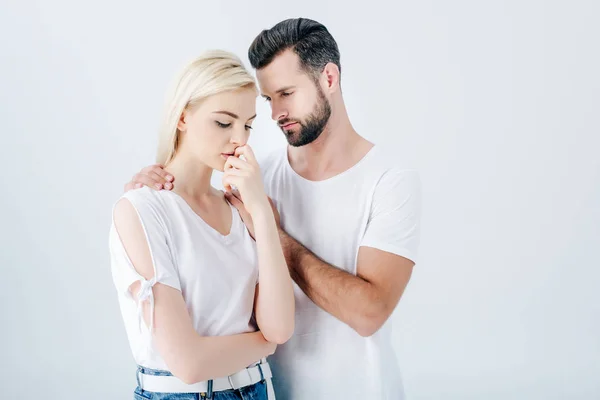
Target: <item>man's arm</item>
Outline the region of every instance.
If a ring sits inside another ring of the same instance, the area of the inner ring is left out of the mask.
[[[286,233],[280,230],[280,238],[291,276],[310,299],[323,309],[347,324],[363,336],[369,336],[377,332],[389,317],[397,305],[410,279],[418,250],[420,231],[420,213],[421,203],[420,180],[417,172],[411,170],[391,169],[382,176],[374,193],[367,226],[358,251],[356,275],[346,272],[344,266],[334,266],[326,263]]]
[[[290,273],[292,278],[310,299],[320,307],[351,327],[362,336],[366,337],[376,333],[389,317],[395,308],[410,279],[414,262],[404,257],[366,246],[360,247],[357,265],[357,276],[324,262],[281,229],[280,238]]]

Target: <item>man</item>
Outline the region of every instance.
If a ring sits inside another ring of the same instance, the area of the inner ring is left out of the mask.
[[[340,87],[340,56],[336,42],[324,26],[312,20],[301,18],[285,20],[259,34],[250,46],[249,59],[256,71],[261,93],[271,105],[272,116],[283,132],[289,144],[285,152],[276,152],[262,163],[265,188],[280,214],[280,239],[291,275],[295,282],[296,320],[294,336],[270,358],[274,373],[273,381],[277,397],[284,400],[379,399],[403,399],[403,391],[390,337],[391,326],[387,321],[398,303],[411,275],[418,249],[420,210],[420,184],[417,172],[395,166],[393,158],[358,134],[350,124]],[[173,186],[159,165],[143,169],[125,189],[144,184],[169,189]],[[237,196],[227,195],[228,199],[246,217],[243,204]]]

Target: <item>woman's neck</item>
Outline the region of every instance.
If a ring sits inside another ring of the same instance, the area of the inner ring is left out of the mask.
[[[211,186],[211,180],[213,169],[205,164],[194,158],[185,154],[177,154],[166,166],[165,170],[175,177],[173,190],[179,193],[199,200],[213,195],[218,191]]]

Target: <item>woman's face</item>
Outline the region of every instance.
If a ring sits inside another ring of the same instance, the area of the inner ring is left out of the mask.
[[[247,87],[214,95],[207,98],[191,110],[186,110],[182,116],[178,125],[180,132],[180,141],[178,152],[185,152],[211,168],[222,171],[227,157],[233,154],[236,148],[247,143],[252,123],[256,115],[256,102],[257,92],[254,87]]]

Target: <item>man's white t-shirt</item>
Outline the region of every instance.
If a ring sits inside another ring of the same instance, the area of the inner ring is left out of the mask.
[[[419,239],[420,201],[420,180],[417,171],[402,168],[376,145],[355,165],[341,174],[322,181],[310,181],[297,174],[290,166],[286,151],[278,151],[267,158],[261,165],[267,195],[273,199],[281,215],[282,228],[321,259],[338,268],[356,275],[358,250],[363,245],[399,255],[416,262]],[[391,324],[389,320],[380,330],[370,337],[364,338],[347,325],[317,306],[294,284],[296,303],[295,334],[286,344],[278,346],[275,354],[269,358],[274,372],[273,384],[278,399],[294,400],[403,399],[404,395],[399,368],[391,341]]]

